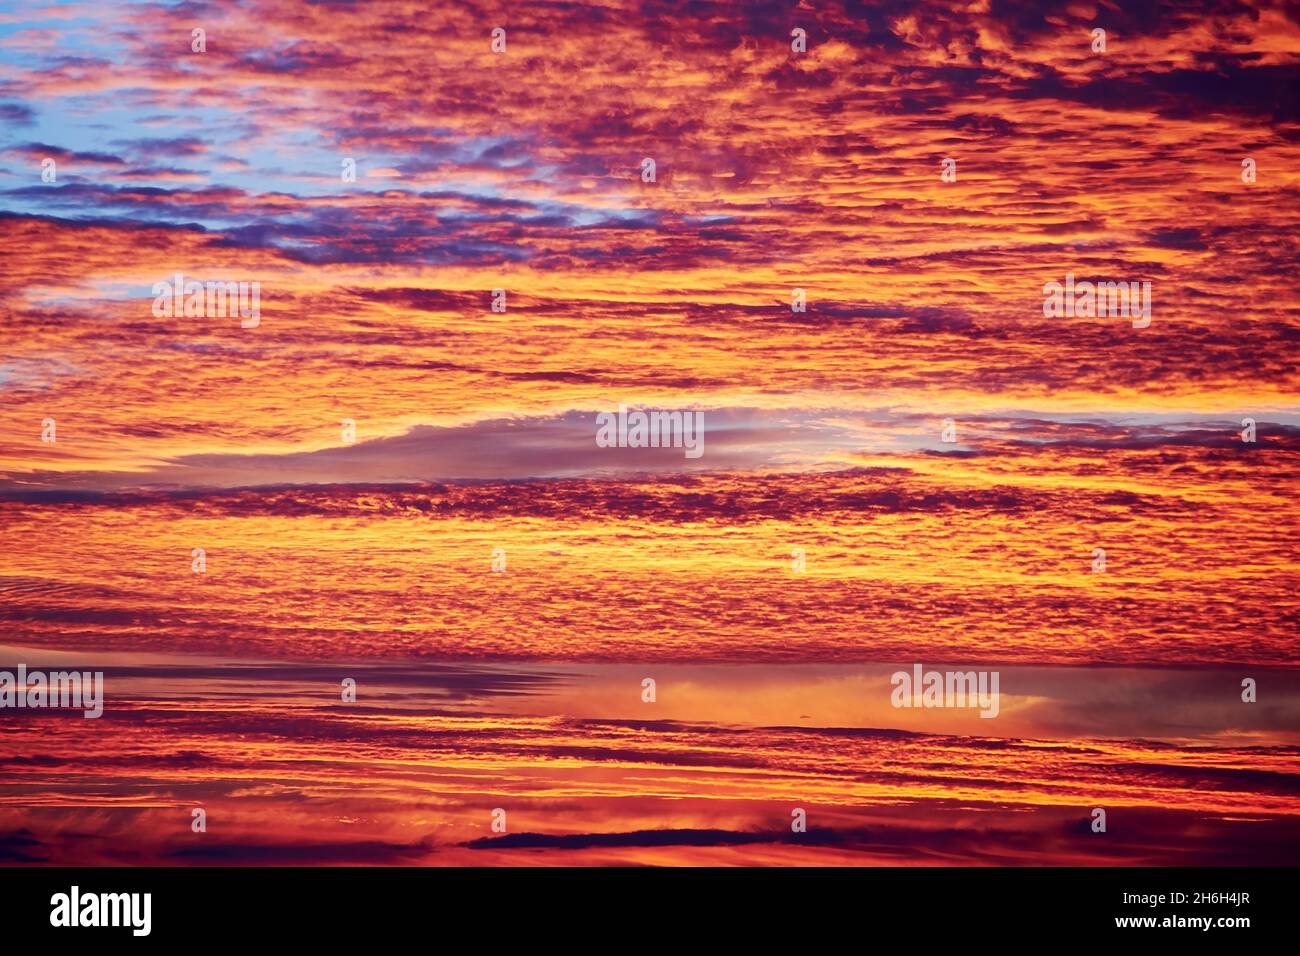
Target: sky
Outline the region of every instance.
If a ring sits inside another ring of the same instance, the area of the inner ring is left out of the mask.
[[[0,669],[53,662],[107,673],[105,717],[0,709],[0,862],[971,864],[1268,862],[1297,826],[1300,408],[1296,362],[1300,157],[1300,15],[1287,3],[453,3],[0,3]],[[889,674],[916,665],[998,670],[1005,702],[998,717],[892,707]],[[597,417],[623,408],[699,416],[703,451],[602,444]],[[1150,296],[1142,317],[1047,308],[1050,284],[1133,282]],[[170,308],[180,282],[257,284],[259,310]],[[1094,807],[1112,813],[1106,833],[1089,829]],[[190,829],[195,807],[212,811],[209,831]]]

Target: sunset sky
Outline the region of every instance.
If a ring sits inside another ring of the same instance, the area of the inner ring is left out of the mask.
[[[0,0],[0,666],[104,670],[105,716],[0,709],[0,863],[797,864],[1276,863],[1300,835],[1300,371],[1300,14],[1288,3],[401,3],[287,2],[18,4]],[[914,666],[1000,671],[1001,713],[893,708],[889,674]],[[598,445],[596,416],[620,407],[703,413],[705,453]],[[1044,285],[1068,281],[1150,283],[1150,318],[1044,315]],[[155,289],[184,279],[259,283],[260,322],[244,328],[238,314],[157,315]],[[1089,830],[1094,807],[1108,809],[1108,832]],[[807,809],[807,833],[791,832],[791,809]]]

